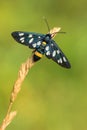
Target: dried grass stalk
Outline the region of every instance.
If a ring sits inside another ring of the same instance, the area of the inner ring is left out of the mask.
[[[13,101],[15,100],[17,95],[19,92],[21,88],[21,85],[25,78],[29,70],[34,64],[35,62],[33,60],[33,56],[30,58],[29,58],[26,62],[21,65],[18,75],[18,77],[13,87],[13,90],[11,96],[11,100],[10,98],[11,102],[15,102]]]
[[[11,122],[16,115],[17,113],[15,110],[14,112],[10,112],[10,113],[6,115],[5,119],[4,119],[0,128],[0,130],[5,130],[6,128]]]
[[[33,59],[33,56],[30,57],[32,58],[29,58],[26,62],[22,64],[20,68],[18,73],[18,77],[15,83],[14,84],[10,99],[10,102],[8,108],[7,113],[0,127],[0,130],[5,130],[7,126],[11,123],[14,117],[16,116],[17,112],[16,111],[12,112],[11,111],[13,104],[17,96],[21,89],[22,82],[23,82],[25,78],[28,73],[28,72],[30,69],[34,64],[35,63]]]

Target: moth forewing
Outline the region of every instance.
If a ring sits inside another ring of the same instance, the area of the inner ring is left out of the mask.
[[[54,38],[56,35],[61,29],[61,27],[53,27],[55,28],[51,29],[49,33],[51,34],[51,38]]]

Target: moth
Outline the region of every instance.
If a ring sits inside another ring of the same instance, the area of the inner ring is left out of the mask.
[[[17,31],[11,33],[12,36],[17,42],[22,44],[23,45],[27,46],[31,49],[33,49],[33,53],[34,53],[33,57],[34,61],[37,61],[41,59],[44,54],[48,59],[51,59],[58,64],[63,67],[67,68],[71,68],[71,66],[67,58],[60,48],[53,39],[60,30],[62,28],[58,27],[55,27],[46,34],[37,33],[33,32],[29,32]]]

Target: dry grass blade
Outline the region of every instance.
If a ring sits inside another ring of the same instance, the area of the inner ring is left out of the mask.
[[[5,130],[6,128],[11,122],[16,115],[17,113],[15,110],[14,112],[10,112],[5,118],[3,121],[2,126],[1,124],[0,130]]]
[[[13,87],[13,90],[11,96],[11,100],[10,98],[11,102],[15,102],[14,101],[17,95],[21,88],[21,85],[27,74],[30,68],[34,65],[33,56],[30,58],[29,58],[26,62],[21,65],[18,75],[18,77]]]
[[[28,59],[25,63],[22,64],[20,68],[18,73],[18,77],[15,83],[14,84],[10,99],[9,107],[8,108],[7,113],[0,127],[0,130],[5,130],[6,128],[11,122],[16,115],[16,111],[12,112],[11,113],[12,106],[18,94],[21,89],[22,82],[23,82],[25,78],[28,73],[28,72],[30,69],[34,64],[35,63],[33,59],[33,55],[32,57]]]

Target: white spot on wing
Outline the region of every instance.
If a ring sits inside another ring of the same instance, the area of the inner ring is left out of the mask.
[[[20,41],[24,40],[24,37],[22,37],[21,36]]]
[[[30,35],[27,37],[32,38],[32,34],[28,34]]]
[[[55,57],[56,53],[55,49],[52,54],[53,57]]]
[[[22,40],[21,43],[24,43],[24,40]]]
[[[45,50],[48,51],[49,50],[49,46],[46,46]]]
[[[46,54],[47,56],[50,55],[50,51],[47,51]]]
[[[35,42],[32,46],[35,48],[36,47],[36,43]]]
[[[60,59],[60,63],[62,63],[63,62],[61,58]]]
[[[60,54],[60,52],[61,51],[57,50],[57,54]]]
[[[57,59],[58,63],[61,63],[62,65],[62,61],[63,62],[61,58],[58,60]]]
[[[50,45],[53,46],[53,43]]]
[[[39,35],[38,38],[41,38]]]
[[[64,62],[67,62],[66,58],[64,56],[63,58]]]
[[[31,38],[29,41],[29,43],[32,43],[34,39],[35,38]]]
[[[23,33],[19,33],[19,36],[23,36],[25,34]]]
[[[26,38],[22,37],[20,39],[21,43],[24,43],[24,39]]]
[[[41,41],[38,41],[37,44],[38,46],[41,45]]]

